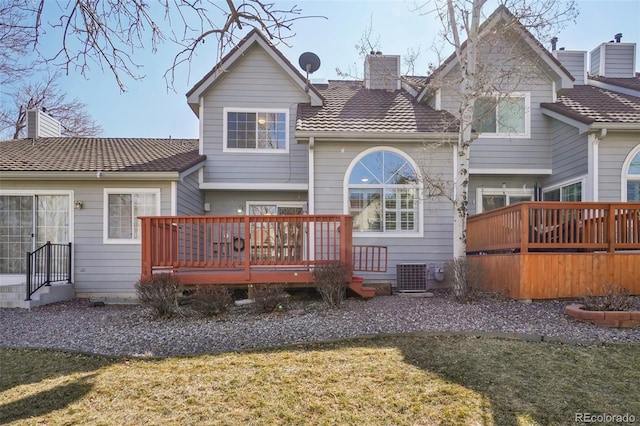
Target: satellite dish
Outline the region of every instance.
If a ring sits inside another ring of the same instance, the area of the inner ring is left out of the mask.
[[[311,52],[305,52],[300,55],[299,60],[299,64],[302,69],[307,72],[307,74],[315,72],[319,69],[321,63],[319,57],[315,54]]]
[[[315,54],[311,52],[305,52],[300,55],[299,60],[299,64],[302,69],[306,72],[306,84],[305,91],[308,92],[309,88],[309,74],[314,72],[318,70],[320,66],[320,61],[319,57]]]

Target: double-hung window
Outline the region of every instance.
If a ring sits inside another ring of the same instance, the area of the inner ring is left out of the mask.
[[[386,233],[405,234],[418,233],[420,229],[420,208],[418,179],[416,170],[409,160],[399,153],[389,150],[377,150],[365,155],[355,162],[348,177],[347,201],[349,214],[353,215],[353,225],[354,231],[364,233]]]
[[[152,216],[159,215],[160,211],[160,193],[159,189],[136,189],[114,188],[114,189],[104,189],[104,243],[139,243],[141,238],[141,229],[139,216]]]
[[[528,93],[512,93],[478,97],[475,103],[473,121],[473,128],[478,132],[480,137],[530,137],[530,97]]]
[[[288,110],[261,109],[255,110],[224,108],[224,151],[237,151],[254,152],[258,151],[269,152],[288,152]]]

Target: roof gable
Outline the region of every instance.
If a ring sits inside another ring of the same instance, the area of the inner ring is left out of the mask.
[[[482,23],[479,29],[480,38],[492,33],[490,32],[500,24],[506,24],[510,30],[515,31],[537,55],[545,66],[556,75],[557,90],[573,87],[574,78],[570,73],[517,19],[505,6],[501,5]],[[455,52],[453,52],[430,76],[426,86],[422,90],[418,97],[420,101],[428,96],[430,90],[429,85],[436,77],[443,76],[452,71],[459,62]],[[467,41],[465,40],[461,47],[463,51],[466,49]]]
[[[225,73],[229,72],[234,65],[254,46],[260,46],[273,60],[288,77],[301,89],[307,91],[312,105],[322,105],[324,99],[314,86],[307,83],[306,79],[279,50],[274,47],[260,32],[254,29],[249,33],[226,55],[222,59],[218,64],[188,91],[186,95],[188,103],[197,116],[199,113],[199,100]]]

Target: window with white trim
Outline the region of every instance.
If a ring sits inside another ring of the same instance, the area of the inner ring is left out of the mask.
[[[352,169],[348,179],[348,211],[353,217],[353,227],[355,232],[416,233],[420,228],[419,199],[419,186],[416,170],[409,160],[399,153],[389,150],[379,150],[370,153],[359,159]]]
[[[576,182],[551,189],[543,192],[543,201],[548,201],[579,202],[582,201],[582,182]]]
[[[473,128],[479,133],[481,137],[528,137],[530,134],[530,97],[529,93],[514,93],[506,95],[501,94],[479,97],[475,103],[473,121]]]
[[[626,201],[633,202],[640,202],[640,145],[636,149],[636,153],[630,158],[629,164],[623,172],[623,191],[626,190]]]
[[[239,150],[252,152],[259,151],[288,151],[288,110],[281,110],[263,109],[255,110],[224,108],[224,151],[235,151]]]
[[[299,215],[305,213],[305,207],[306,203],[296,202],[247,202],[247,213],[250,215]]]
[[[119,189],[104,189],[104,241],[116,243],[139,243],[141,238],[141,229],[139,216],[152,216],[159,215],[160,211],[160,189]]]
[[[534,195],[532,189],[502,188],[478,188],[477,193],[477,207],[476,209],[477,213],[485,212],[521,202],[529,201],[533,201]]]

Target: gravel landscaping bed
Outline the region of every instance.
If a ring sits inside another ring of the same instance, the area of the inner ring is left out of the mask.
[[[52,348],[118,356],[168,356],[223,352],[373,335],[418,332],[476,332],[524,334],[552,339],[565,339],[584,342],[640,343],[640,329],[616,329],[599,327],[574,320],[563,314],[564,306],[576,301],[545,301],[526,303],[502,299],[488,295],[482,296],[476,303],[462,304],[452,302],[445,293],[439,293],[432,297],[378,296],[370,300],[348,299],[340,309],[327,309],[320,300],[290,300],[284,312],[265,314],[254,313],[249,306],[233,307],[225,317],[220,319],[183,314],[168,320],[154,319],[147,308],[139,305],[108,305],[94,308],[87,299],[77,299],[27,310],[17,309],[0,309],[0,346],[11,347]]]

